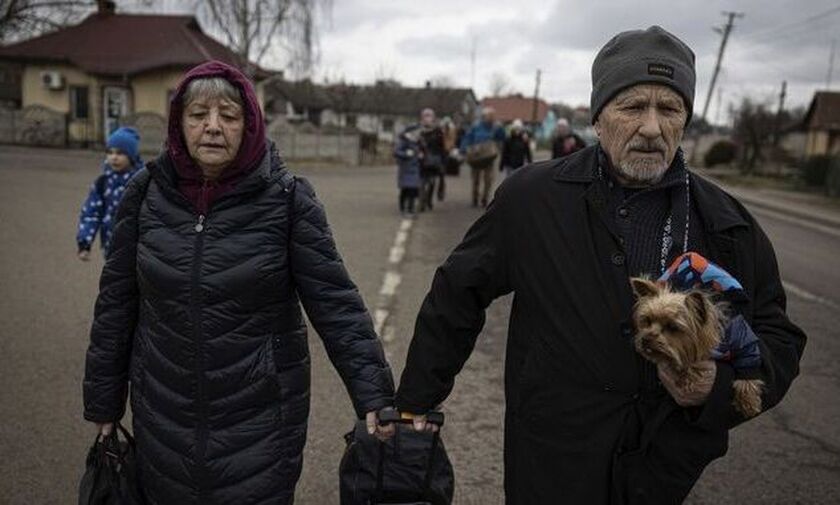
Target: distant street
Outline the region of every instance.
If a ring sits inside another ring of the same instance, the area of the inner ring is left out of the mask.
[[[79,204],[99,169],[99,152],[25,149],[0,146],[0,156],[0,326],[0,504],[73,504],[86,451],[95,436],[92,426],[82,420],[81,391],[84,358],[101,261],[99,251],[91,264],[76,260],[74,237]],[[840,338],[840,269],[835,265],[840,249],[840,234],[802,225],[771,212],[756,210],[755,214],[774,243],[788,292],[790,315],[810,336],[799,379],[780,407],[731,432],[729,455],[710,466],[690,497],[688,504],[840,504]],[[404,257],[394,262],[392,248],[401,225],[393,167],[320,167],[291,165],[294,171],[311,179],[324,205],[344,259],[370,310],[385,308],[389,313],[382,332],[395,375],[399,378],[417,312],[434,272],[480,212],[469,207],[469,175],[466,166],[459,178],[449,178],[447,200],[419,219],[407,230]],[[502,504],[502,458],[503,368],[509,299],[500,300],[490,308],[486,327],[445,408],[449,417],[443,436],[456,471],[456,504]],[[309,344],[313,354],[312,412],[304,469],[295,504],[338,504],[337,468],[344,444],[342,435],[352,427],[353,415],[346,392],[313,332]],[[383,287],[386,272],[397,273],[396,280]]]

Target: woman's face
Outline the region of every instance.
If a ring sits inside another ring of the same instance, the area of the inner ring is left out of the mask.
[[[244,112],[241,106],[229,100],[222,98],[203,98],[199,97],[188,104],[183,110],[182,123],[183,133],[189,153],[199,166],[215,178],[234,160],[238,152],[242,139],[244,127]]]

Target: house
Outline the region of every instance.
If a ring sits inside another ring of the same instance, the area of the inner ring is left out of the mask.
[[[376,134],[380,140],[391,141],[405,127],[418,121],[421,109],[428,107],[434,109],[440,118],[448,116],[457,121],[471,121],[477,107],[477,101],[471,89],[461,88],[435,88],[428,85],[421,87],[405,87],[393,81],[379,81],[373,85],[356,85],[348,84],[320,85],[305,81],[293,82],[271,79],[265,85],[266,111],[269,116],[284,115],[291,122],[304,119],[319,126],[334,126],[354,128],[367,133]]]
[[[508,124],[517,119],[522,120],[525,124],[531,128],[539,128],[549,112],[549,104],[540,98],[535,101],[533,97],[526,97],[520,94],[516,94],[503,97],[490,97],[484,98],[481,102],[482,108],[491,107],[495,110],[496,119],[504,124]]]
[[[11,45],[0,47],[0,98],[23,109],[36,104],[66,115],[67,144],[102,144],[125,116],[142,114],[166,117],[170,97],[185,70],[210,59],[215,59],[236,65],[241,59],[225,46],[204,33],[193,16],[144,15],[115,13],[112,2],[98,2],[101,7],[78,24]],[[270,76],[269,72],[253,64],[249,64],[260,94],[260,83]],[[5,87],[6,76],[12,75],[15,68],[19,74],[18,93]]]
[[[820,91],[814,95],[804,119],[804,126],[807,132],[805,151],[806,157],[818,155],[840,155],[840,92]]]
[[[318,127],[322,124],[322,115],[334,105],[330,92],[325,87],[314,83],[308,79],[297,81],[290,81],[278,78],[265,82],[264,89],[267,99],[265,103],[265,112],[267,117],[282,116],[291,123],[307,121]]]

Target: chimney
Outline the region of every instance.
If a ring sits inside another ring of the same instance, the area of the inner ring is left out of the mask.
[[[425,88],[430,89],[432,86],[432,84],[430,80],[426,80],[428,81],[425,81]]]
[[[99,14],[106,14],[106,15],[115,13],[116,7],[115,2],[111,0],[97,0],[97,10]]]

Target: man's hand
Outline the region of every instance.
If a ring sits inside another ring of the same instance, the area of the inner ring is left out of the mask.
[[[90,261],[90,251],[88,250],[81,250],[78,252],[78,256],[80,260],[85,261],[85,262]]]
[[[439,430],[439,426],[435,424],[427,422],[425,415],[412,415],[413,422],[413,426],[416,431],[429,431],[436,432]]]
[[[115,423],[95,423],[98,433],[103,437],[108,436],[112,431]]]
[[[715,381],[716,373],[716,365],[714,361],[708,360],[698,364],[701,368],[701,375],[700,379],[691,384],[681,385],[677,384],[676,374],[668,367],[663,365],[657,365],[658,376],[662,384],[678,405],[683,407],[698,406],[703,405],[706,401],[711,391]]]
[[[380,427],[377,411],[371,411],[366,414],[366,422],[367,430],[370,435],[375,435],[379,440],[384,441],[394,435],[395,431],[395,427],[393,423],[391,423]]]

